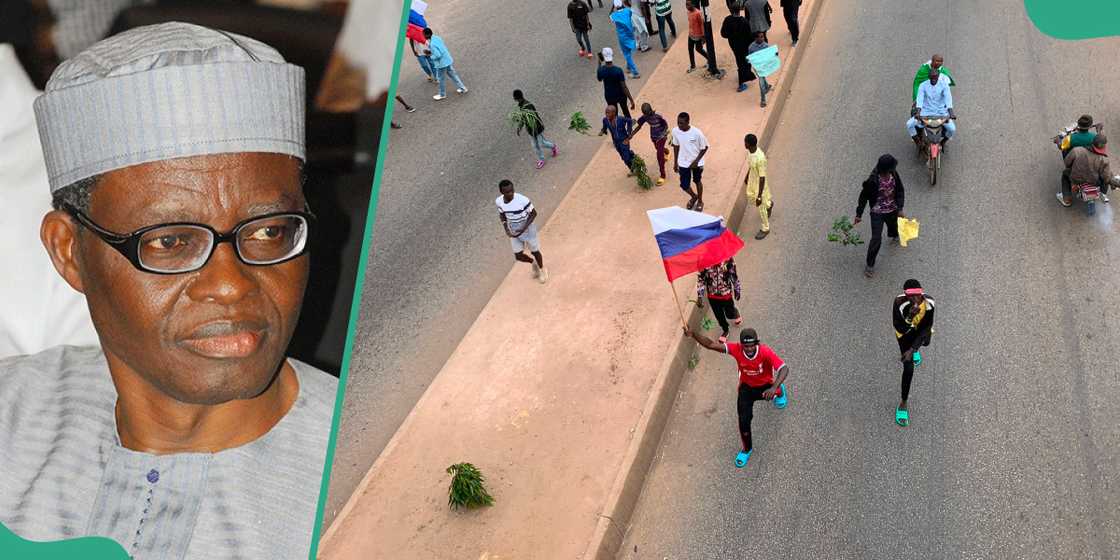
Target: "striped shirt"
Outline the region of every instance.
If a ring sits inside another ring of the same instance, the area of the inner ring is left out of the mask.
[[[655,11],[656,15],[663,17],[671,13],[672,9],[671,0],[655,0]]]
[[[503,196],[499,196],[496,201],[499,211],[505,218],[511,231],[516,232],[521,229],[534,209],[530,199],[519,193],[514,193],[512,200],[506,203]]]
[[[330,375],[289,359],[299,381],[299,394],[288,413],[265,435],[243,446],[214,453],[180,453],[157,455],[129,450],[120,445],[114,413],[117,396],[104,356],[98,347],[59,346],[38,354],[0,359],[0,509],[0,521],[17,535],[30,540],[55,540],[85,536],[103,536],[116,540],[134,559],[221,559],[306,558],[309,552],[333,412],[337,381]]]

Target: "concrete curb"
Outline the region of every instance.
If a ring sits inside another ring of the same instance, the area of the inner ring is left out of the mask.
[[[670,352],[663,362],[619,471],[611,490],[591,541],[583,555],[585,559],[612,560],[617,557],[655,455],[676,399],[680,384],[696,345],[681,335],[674,351]],[[771,112],[766,116],[760,136],[760,144],[765,147],[783,111],[786,100],[792,91],[791,82],[795,77],[807,43],[811,42],[817,17],[827,0],[807,0],[802,7],[803,12],[808,8],[807,18],[801,22],[801,36],[800,47],[794,50],[786,67],[782,71],[782,78],[776,89]],[[738,195],[727,219],[727,226],[737,231],[742,223],[747,207],[746,197]],[[708,310],[689,306],[688,322],[691,328],[697,328]],[[736,186],[740,183],[745,174],[745,164],[736,175]]]

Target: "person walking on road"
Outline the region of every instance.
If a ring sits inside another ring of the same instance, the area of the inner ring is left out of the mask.
[[[641,77],[632,55],[636,47],[632,10],[624,5],[622,0],[614,0],[614,8],[609,16],[613,23],[621,50],[632,78],[637,79]]]
[[[578,54],[581,58],[585,56],[590,59],[593,55],[589,34],[592,28],[591,22],[589,18],[589,14],[591,10],[590,4],[586,3],[582,0],[572,0],[567,7],[567,14],[572,30],[576,37],[579,48]]]
[[[733,257],[719,264],[699,271],[699,281],[697,285],[697,299],[696,304],[698,308],[703,308],[703,299],[706,293],[712,312],[721,328],[720,343],[726,343],[729,333],[730,321],[739,326],[742,322],[742,318],[734,302],[741,298],[741,287]]]
[[[445,89],[446,78],[450,77],[457,86],[457,93],[464,94],[469,91],[452,65],[453,59],[442,38],[435,35],[430,28],[424,28],[423,33],[428,42],[428,47],[425,52],[431,59],[432,66],[437,78],[439,89],[438,94],[432,97],[438,101],[446,98]]]
[[[906,427],[909,423],[908,398],[915,367],[921,364],[920,348],[930,345],[934,315],[934,301],[926,295],[917,279],[909,279],[903,285],[904,293],[895,298],[892,307],[892,321],[901,356],[903,367],[901,386],[901,399],[895,413],[895,421],[899,426]]]
[[[634,31],[637,44],[637,49],[641,52],[646,52],[650,50],[649,42],[650,28],[646,21],[638,11],[634,11],[630,0],[624,0],[624,6],[631,10],[632,24]],[[644,2],[640,4],[643,8],[648,9],[648,4]]]
[[[690,73],[696,70],[696,66],[695,53],[699,53],[705,59],[709,56],[703,46],[705,39],[703,14],[693,0],[686,0],[685,4],[688,14],[688,40],[690,68],[687,72]]]
[[[538,213],[529,198],[516,192],[510,180],[502,180],[499,184],[500,195],[496,200],[501,222],[506,235],[510,238],[515,261],[531,263],[533,276],[543,285],[548,279],[548,271],[544,268],[543,257],[540,251],[539,234],[535,221]],[[531,252],[532,257],[525,254],[525,248]]]
[[[739,6],[732,4],[730,8],[730,15],[725,18],[721,26],[720,35],[728,41],[730,49],[733,53],[738,71],[738,91],[742,92],[748,89],[749,82],[756,78],[746,57],[749,53],[749,48],[752,43],[750,25],[746,18],[741,15],[741,10]]]
[[[703,193],[702,176],[705,162],[704,157],[709,148],[708,141],[702,132],[697,127],[691,126],[690,116],[687,112],[683,112],[678,115],[677,126],[671,130],[671,141],[674,150],[675,170],[680,176],[680,188],[691,197],[686,208],[700,213],[703,209]],[[692,190],[691,185],[694,181],[696,185],[696,191]]]
[[[772,8],[769,4],[768,0],[745,0],[744,4],[751,27],[752,34],[759,32],[768,33],[772,23],[771,16]],[[764,36],[766,41],[768,42],[768,36]]]
[[[597,79],[604,85],[604,97],[607,105],[616,105],[626,117],[630,117],[630,109],[635,107],[635,103],[626,83],[624,71],[613,64],[613,50],[608,47],[604,47],[598,57],[599,63],[597,73]]]
[[[759,400],[772,400],[775,408],[784,409],[788,404],[788,393],[785,383],[790,367],[768,346],[761,343],[754,328],[743,329],[740,333],[740,342],[720,344],[712,341],[700,333],[691,331],[686,327],[684,331],[702,346],[713,351],[729,354],[737,363],[739,374],[738,396],[737,401],[738,423],[743,448],[734,459],[737,468],[745,468],[753,451],[751,427],[753,416],[753,404]]]
[[[744,182],[746,186],[746,194],[748,202],[756,206],[759,212],[761,225],[759,232],[755,236],[755,240],[761,240],[768,236],[770,230],[769,219],[772,214],[773,204],[767,180],[767,159],[765,154],[758,145],[758,138],[753,134],[747,134],[744,140],[745,146],[749,153],[748,170]]]
[[[766,34],[760,31],[755,33],[755,40],[748,46],[747,53],[749,55],[767,48],[770,46],[766,41]],[[772,89],[765,76],[759,76],[760,102],[760,106],[764,108],[767,106],[766,95]]]
[[[864,274],[869,278],[873,276],[876,258],[882,244],[882,228],[886,225],[888,236],[894,244],[898,242],[898,219],[905,217],[903,210],[905,199],[904,187],[900,176],[897,172],[897,160],[889,154],[884,154],[879,159],[875,168],[864,182],[860,193],[853,225],[860,223],[865,205],[870,207],[871,231],[872,237],[869,243]]]
[[[654,111],[649,103],[643,103],[641,108],[642,116],[637,119],[637,125],[626,141],[627,145],[631,140],[645,124],[649,124],[650,130],[650,137],[657,153],[657,159],[660,175],[656,182],[658,186],[663,185],[667,179],[665,165],[669,152],[666,144],[669,138],[669,122],[663,117]]]
[[[784,18],[787,24],[787,27],[791,35],[792,46],[797,46],[800,37],[799,16],[799,10],[803,0],[780,0],[780,6],[783,11]]]
[[[529,135],[537,157],[536,168],[541,169],[545,164],[544,149],[549,149],[554,159],[558,154],[558,148],[556,144],[546,139],[543,134],[544,130],[543,120],[534,105],[525,99],[522,90],[513,90],[513,97],[518,106],[518,122],[517,133],[519,137],[523,128]]]
[[[607,105],[602,123],[602,128],[599,135],[603,136],[609,132],[615,149],[627,168],[627,178],[633,175],[631,166],[634,156],[627,140],[632,136],[633,120],[626,116],[619,116],[617,109],[614,105]]]
[[[639,9],[649,35],[651,35],[655,32],[653,24],[653,7],[652,9],[653,0],[639,0]]]
[[[422,70],[425,74],[428,82],[435,82],[436,80],[434,68],[432,67],[431,58],[422,52],[417,50],[417,43],[413,39],[409,38],[410,47]],[[421,43],[421,49],[426,48],[427,43]]]
[[[658,32],[661,44],[664,52],[668,52],[668,43],[665,31],[667,25],[674,40],[677,35],[675,24],[672,15],[672,7],[671,0],[655,0],[654,9],[658,25]]]

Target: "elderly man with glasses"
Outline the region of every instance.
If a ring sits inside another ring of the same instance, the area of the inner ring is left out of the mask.
[[[304,200],[301,177],[304,157],[304,74],[270,47],[248,38],[188,24],[171,23],[134,29],[98,43],[58,67],[34,106],[55,209],[44,216],[39,234],[57,271],[71,287],[85,294],[100,347],[56,347],[37,354],[0,360],[0,522],[25,539],[48,540],[93,535],[112,538],[134,558],[294,558],[308,555],[338,382],[332,376],[284,356],[297,321],[309,272],[307,252],[315,221]]]

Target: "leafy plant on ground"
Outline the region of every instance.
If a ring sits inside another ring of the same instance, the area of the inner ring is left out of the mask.
[[[528,129],[537,127],[540,123],[539,115],[533,111],[527,111],[519,107],[511,110],[507,116],[507,120],[510,126],[515,129],[522,127]]]
[[[651,190],[654,184],[653,180],[648,176],[646,163],[643,158],[635,154],[632,159],[630,168],[636,179],[639,187],[643,190]]]
[[[855,227],[847,216],[842,216],[833,223],[831,230],[827,237],[829,242],[837,242],[844,246],[855,245],[860,245],[864,243],[857,232],[853,231]]]
[[[571,116],[570,120],[569,129],[577,132],[581,134],[586,134],[592,128],[582,113],[577,111]]]
[[[688,367],[689,370],[694,370],[698,364],[700,360],[699,354],[694,352],[689,358]]]
[[[452,478],[449,490],[449,507],[453,509],[464,507],[469,509],[484,506],[489,506],[493,504],[493,499],[485,487],[485,479],[479,470],[472,463],[458,463],[450,466],[446,471]]]
[[[712,318],[706,317],[701,321],[701,328],[706,331],[711,330],[715,327],[716,323]]]

